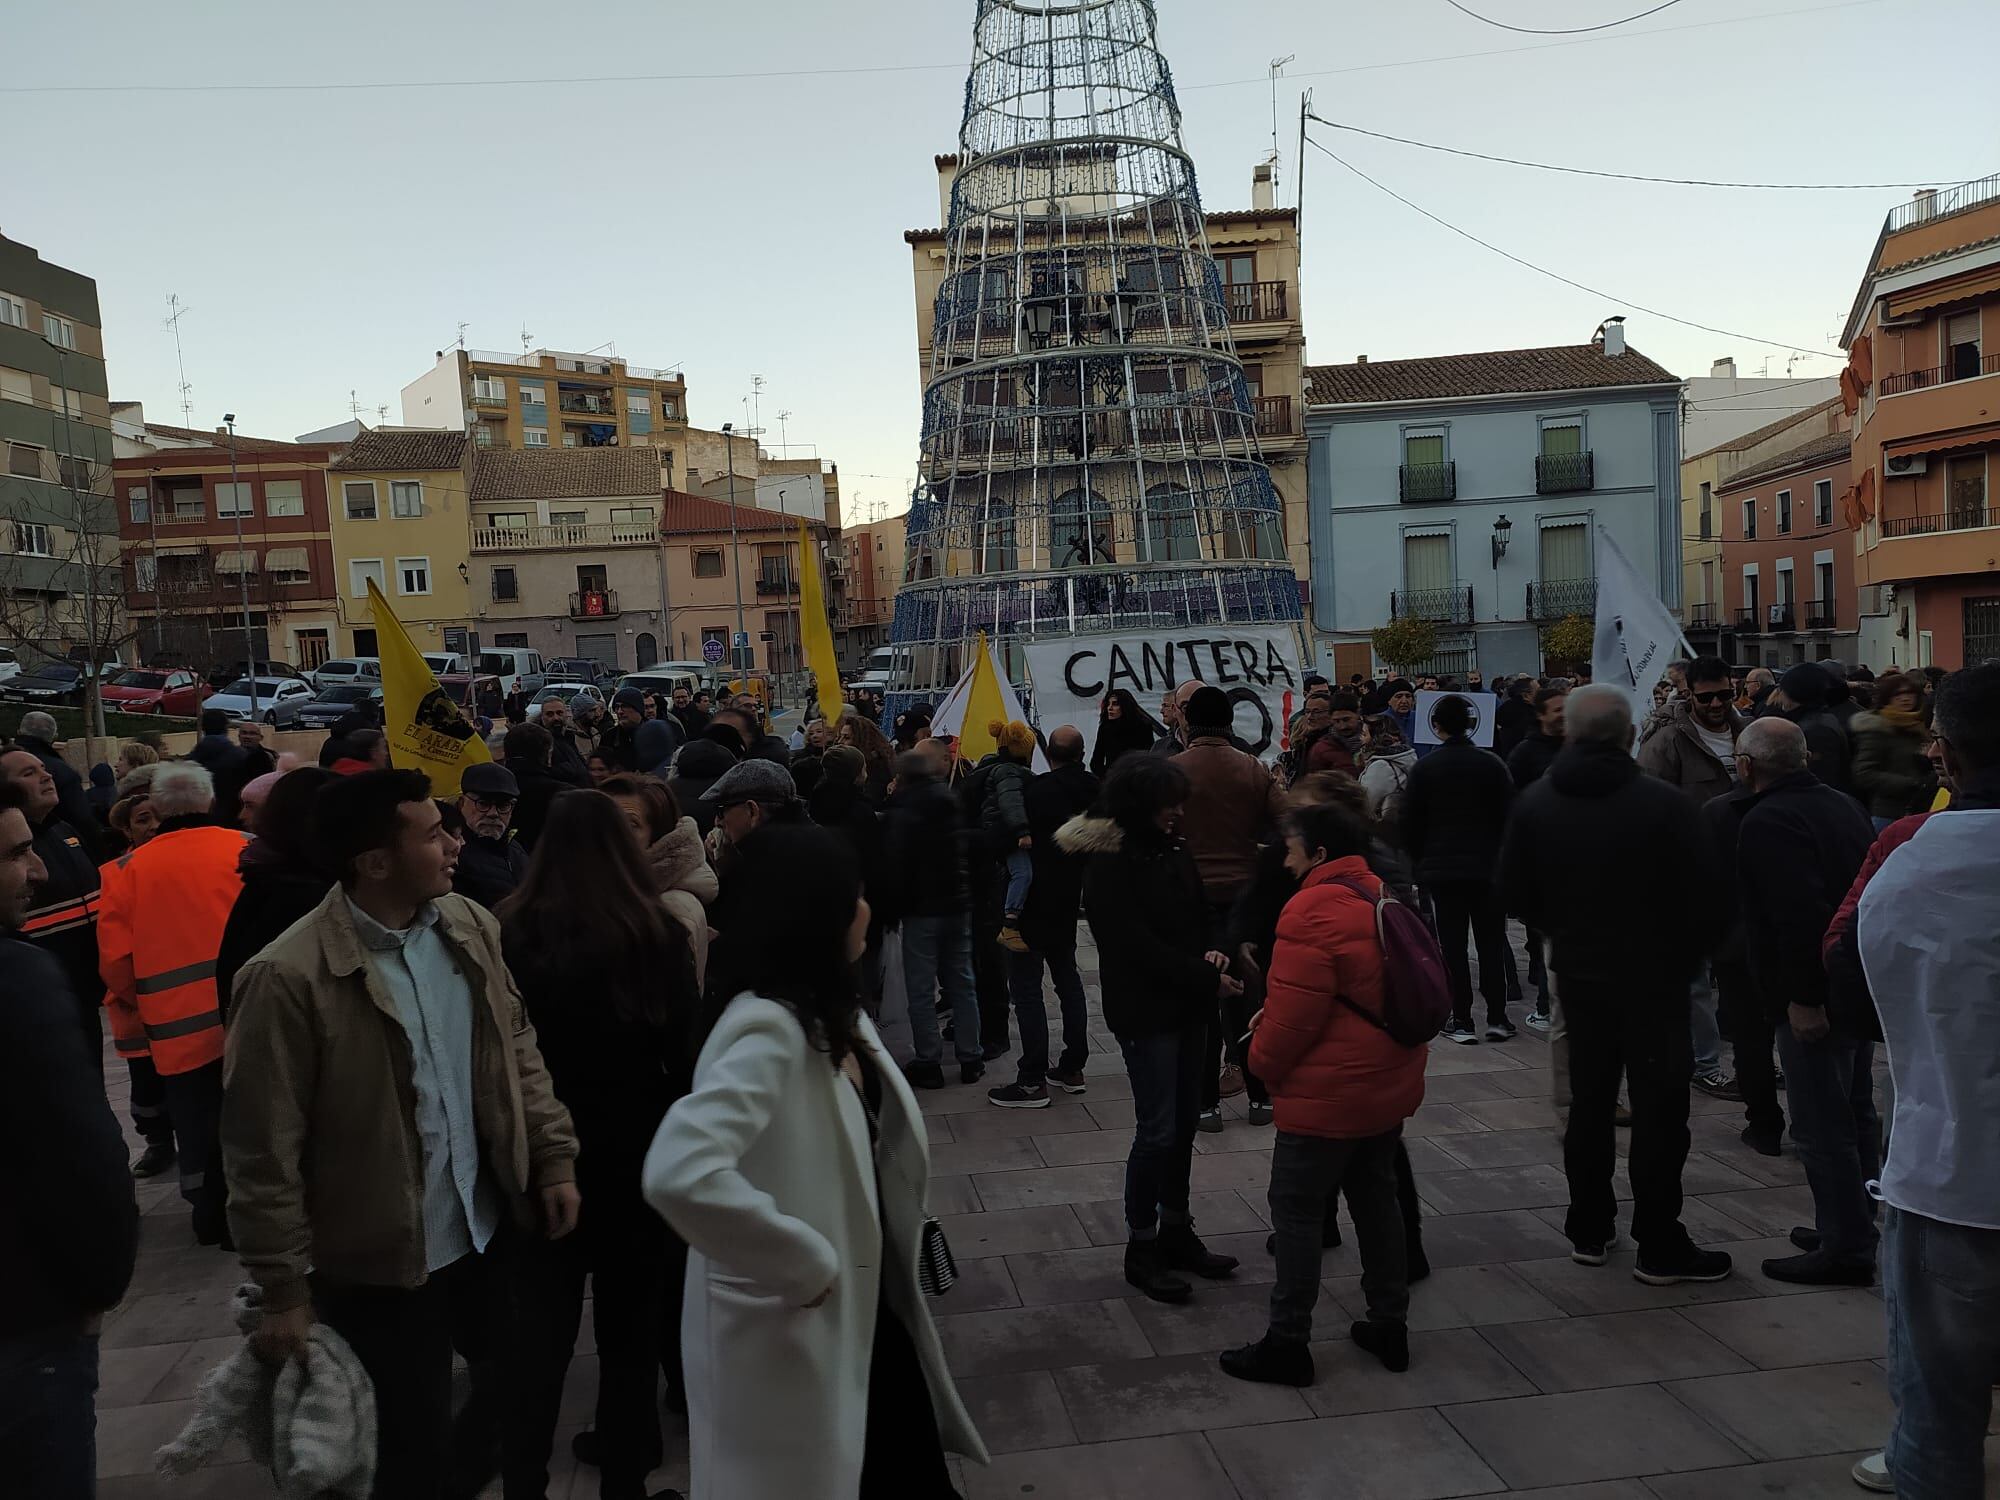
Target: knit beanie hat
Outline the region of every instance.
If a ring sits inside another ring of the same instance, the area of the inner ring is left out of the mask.
[[[1183,710],[1190,733],[1227,733],[1232,726],[1234,715],[1227,695],[1213,685],[1204,685],[1190,696]]]
[[[1806,708],[1820,707],[1827,701],[1832,683],[1828,674],[1818,666],[1811,664],[1800,664],[1789,669],[1780,677],[1779,687],[1794,703]]]
[[[1015,760],[1026,762],[1032,759],[1036,743],[1033,730],[1022,721],[1009,722],[996,719],[988,722],[987,728],[1002,751]]]

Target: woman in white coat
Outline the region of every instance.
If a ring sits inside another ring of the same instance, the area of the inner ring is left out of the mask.
[[[741,843],[727,879],[750,898],[730,903],[752,930],[728,932],[734,991],[698,1056],[693,1090],[667,1113],[644,1165],[644,1195],[691,1248],[681,1330],[689,1411],[693,1500],[938,1500],[955,1495],[943,1458],[945,1448],[984,1462],[986,1453],[953,1386],[917,1274],[929,1156],[919,1107],[860,1005],[851,975],[865,945],[869,913],[851,857],[837,837],[810,826],[769,824]]]

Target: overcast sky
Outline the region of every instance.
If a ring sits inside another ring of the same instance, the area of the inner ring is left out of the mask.
[[[955,148],[974,0],[533,3],[352,0],[338,7],[206,0],[180,5],[100,0],[14,8],[5,50],[18,61],[0,91],[0,140],[8,141],[0,231],[99,281],[113,397],[143,400],[152,419],[180,420],[167,296],[178,292],[195,426],[235,410],[243,432],[282,438],[348,418],[351,389],[372,421],[466,324],[471,347],[588,349],[609,342],[635,364],[685,367],[696,422],[743,421],[752,375],[764,376],[763,425],[840,462],[850,512],[905,506],[920,414],[910,259],[900,233],[938,220],[932,154]],[[1283,201],[1296,194],[1299,92],[1327,119],[1496,154],[1666,176],[1821,182],[1956,180],[2000,170],[1995,97],[1976,64],[2000,43],[2000,9],[1988,0],[1681,0],[1653,18],[1584,40],[1518,35],[1479,23],[1438,0],[1160,0],[1160,39],[1176,75],[1207,209],[1247,207],[1251,167],[1271,147],[1270,60],[1296,53],[1280,92]],[[1304,313],[1315,363],[1585,341],[1602,316],[1625,311],[1633,345],[1685,376],[1732,352],[1743,373],[1785,373],[1787,350],[1665,323],[1632,303],[1760,338],[1830,350],[1884,212],[1909,192],[1744,192],[1614,183],[1469,161],[1314,127],[1331,148],[1420,205],[1505,249],[1612,295],[1572,291],[1453,236],[1309,150],[1304,195]],[[1523,27],[1586,26],[1646,8],[1647,0],[1469,0],[1476,10]],[[145,92],[130,86],[413,83],[400,88]],[[608,75],[677,75],[648,81],[557,82]],[[1796,373],[1831,374],[1836,362],[1811,358]],[[105,92],[20,92],[30,82]]]

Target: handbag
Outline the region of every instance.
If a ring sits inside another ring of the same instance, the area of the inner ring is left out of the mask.
[[[935,1217],[928,1217],[921,1228],[917,1271],[920,1288],[929,1296],[942,1297],[955,1285],[957,1274],[956,1265],[947,1239],[940,1223]]]

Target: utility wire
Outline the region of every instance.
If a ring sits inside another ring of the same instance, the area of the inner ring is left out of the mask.
[[[1458,0],[1446,0],[1453,8],[1470,17],[1483,23],[1506,31],[1535,35],[1566,35],[1597,32],[1628,24],[1652,15],[1678,4],[1681,0],[1665,0],[1649,9],[1621,19],[1584,27],[1544,29],[1518,26],[1496,20],[1472,10]]]
[[[1329,120],[1308,111],[1308,117],[1333,129],[1441,153],[1545,171],[1627,181],[1710,188],[1819,191],[1907,189],[1933,186],[1959,179],[1936,179],[1924,181],[1841,183],[1750,182],[1684,178],[1606,171],[1520,159],[1412,139]]]
[[[1440,226],[1516,264],[1556,281],[1620,306],[1628,307],[1673,323],[1724,336],[1820,358],[1841,359],[1845,357],[1693,321],[1625,299],[1562,275],[1503,249],[1447,221],[1412,201],[1361,170],[1309,135],[1308,143],[1375,188]]]

